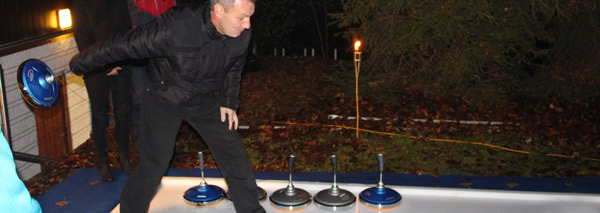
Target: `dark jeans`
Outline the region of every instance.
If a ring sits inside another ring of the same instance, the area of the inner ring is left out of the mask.
[[[119,153],[128,153],[129,149],[129,121],[131,98],[131,89],[130,91],[131,78],[130,73],[125,66],[119,73],[119,75],[113,76],[108,76],[104,73],[95,73],[92,75],[85,75],[84,80],[90,101],[92,118],[92,137],[95,147],[98,162],[103,163],[107,163],[108,157],[106,149],[107,144],[106,133],[106,128],[109,123],[109,90],[112,97],[113,113],[115,121],[115,135],[118,147]]]
[[[124,213],[135,212],[147,212],[151,201],[161,181],[162,176],[166,173],[174,151],[174,144],[181,122],[185,119],[203,137],[215,158],[221,172],[229,188],[229,192],[237,212],[266,212],[258,202],[257,187],[246,152],[245,147],[238,132],[234,130],[228,130],[228,122],[221,122],[218,102],[214,100],[208,100],[197,106],[184,107],[175,105],[152,92],[144,92],[141,118],[141,133],[139,143],[140,162],[124,187],[121,197],[120,211]]]
[[[141,110],[140,112],[142,101],[142,94],[147,88],[147,81],[146,66],[131,66],[132,88],[132,94],[131,117],[131,137],[132,141],[136,142],[139,140],[140,124],[140,116]]]

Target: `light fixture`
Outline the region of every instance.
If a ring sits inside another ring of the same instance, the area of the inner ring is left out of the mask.
[[[70,11],[69,9],[62,9],[58,11],[58,20],[60,29],[63,30],[71,27],[72,25],[72,23]]]

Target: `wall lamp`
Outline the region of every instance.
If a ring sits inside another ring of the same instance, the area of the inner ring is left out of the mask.
[[[71,14],[69,9],[60,9],[62,10],[58,10],[58,21],[60,29],[63,30],[71,27],[72,25]]]

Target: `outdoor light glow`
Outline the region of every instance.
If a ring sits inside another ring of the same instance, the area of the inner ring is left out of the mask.
[[[71,16],[70,11],[69,9],[62,9],[58,11],[59,27],[62,29],[68,28],[72,26]]]
[[[354,45],[354,47],[355,51],[359,51],[359,49],[361,45],[361,41],[356,41]]]

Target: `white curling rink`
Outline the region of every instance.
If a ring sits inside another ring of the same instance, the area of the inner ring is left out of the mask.
[[[330,209],[324,209],[315,205],[314,198],[310,205],[302,209],[294,210],[282,210],[272,206],[268,197],[276,190],[287,187],[289,181],[273,180],[265,180],[257,179],[257,184],[267,191],[267,199],[260,202],[268,213],[288,212],[309,213],[336,212],[351,213],[373,213],[377,212],[386,213],[406,212],[413,213],[470,213],[474,212],[491,213],[563,213],[600,213],[600,194],[560,193],[490,190],[444,188],[428,187],[393,186],[385,185],[399,192],[403,196],[400,205],[393,208],[380,210],[365,206],[358,200],[359,194],[363,190],[377,185],[338,183],[338,186],[351,192],[356,196],[357,200],[350,209],[334,211]],[[200,183],[201,178],[195,177],[164,177],[156,195],[150,205],[149,212],[164,213],[186,212],[203,213],[235,213],[233,203],[225,198],[220,202],[211,206],[200,207],[189,205],[184,201],[183,194],[186,190]],[[309,192],[313,196],[323,189],[329,189],[333,183],[293,181],[293,185]],[[205,178],[207,184],[216,185],[228,190],[223,178]],[[119,205],[116,206],[112,213],[119,213]]]

